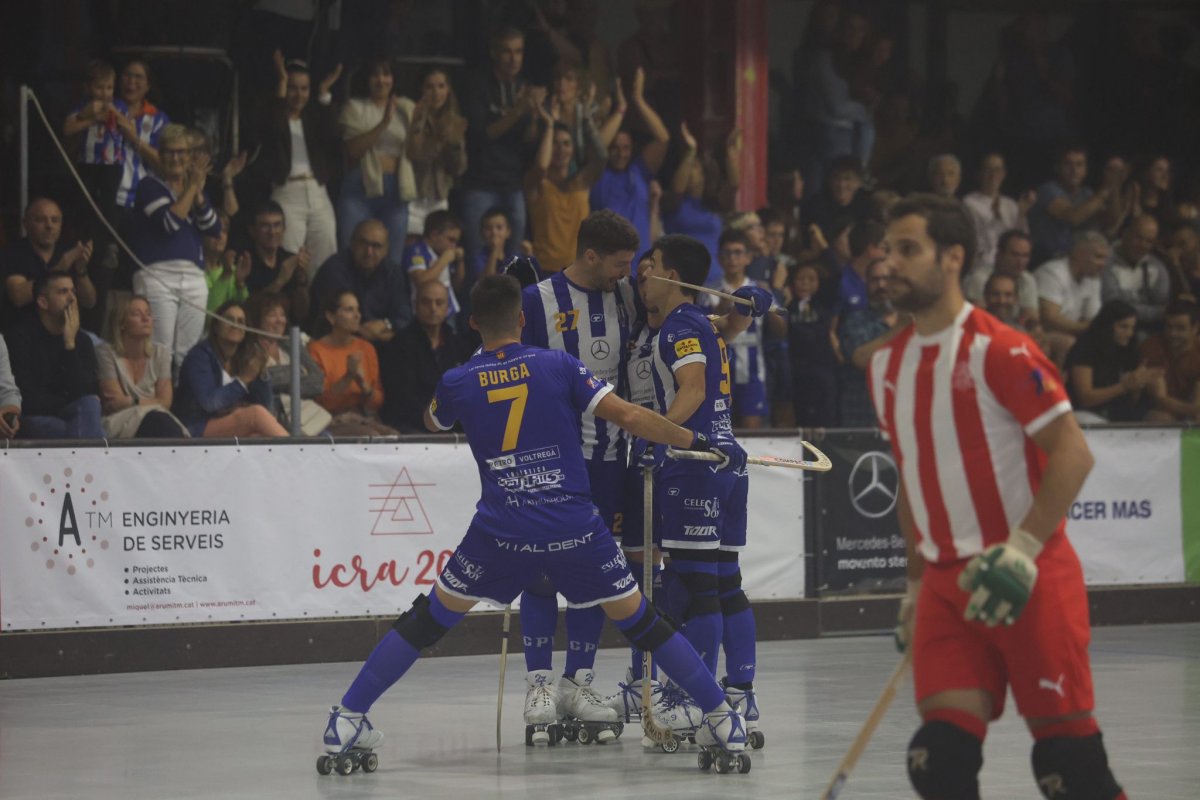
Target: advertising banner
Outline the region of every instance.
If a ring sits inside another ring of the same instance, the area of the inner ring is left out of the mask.
[[[9,450],[0,455],[0,631],[16,630],[398,614],[430,588],[469,524],[479,492],[478,473],[467,446],[450,444],[311,445]],[[751,477],[751,543],[743,559],[748,594],[761,598],[803,597],[803,529],[800,472],[760,469]],[[799,456],[795,440],[758,440],[775,455]]]

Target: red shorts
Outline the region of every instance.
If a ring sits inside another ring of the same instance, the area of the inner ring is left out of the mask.
[[[991,628],[962,618],[969,595],[958,587],[957,578],[967,561],[941,565],[927,563],[917,604],[913,644],[914,684],[917,702],[943,691],[954,689],[981,689],[991,694],[994,720],[1003,714],[1007,686],[1011,686],[1019,714],[1027,718],[1054,718],[1093,710],[1093,687],[1088,652],[1090,633],[1088,601],[1080,562],[1065,535],[1058,534],[1048,543],[1037,561],[1039,572],[1032,596],[1014,625]]]

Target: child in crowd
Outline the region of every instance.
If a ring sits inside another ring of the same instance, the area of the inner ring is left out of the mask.
[[[450,304],[448,320],[453,325],[461,306],[455,293],[463,291],[466,275],[463,250],[458,245],[462,235],[463,225],[459,219],[446,210],[437,210],[426,216],[423,238],[404,249],[401,265],[409,277],[412,287],[412,295],[415,300],[419,286],[429,282],[438,281],[448,288]]]

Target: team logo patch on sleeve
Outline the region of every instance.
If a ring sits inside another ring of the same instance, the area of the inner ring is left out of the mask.
[[[1054,378],[1046,374],[1040,369],[1033,369],[1031,375],[1038,395],[1056,392],[1060,388]]]
[[[701,352],[700,341],[696,338],[687,338],[679,341],[674,344],[674,348],[676,356],[681,358],[688,355]]]

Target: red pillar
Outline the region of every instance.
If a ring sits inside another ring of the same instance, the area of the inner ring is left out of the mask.
[[[737,9],[736,32],[735,78],[736,118],[743,132],[744,144],[741,160],[741,183],[738,194],[738,208],[743,209],[756,209],[765,205],[769,176],[767,171],[768,117],[769,110],[768,85],[767,0],[741,0],[734,3]]]

